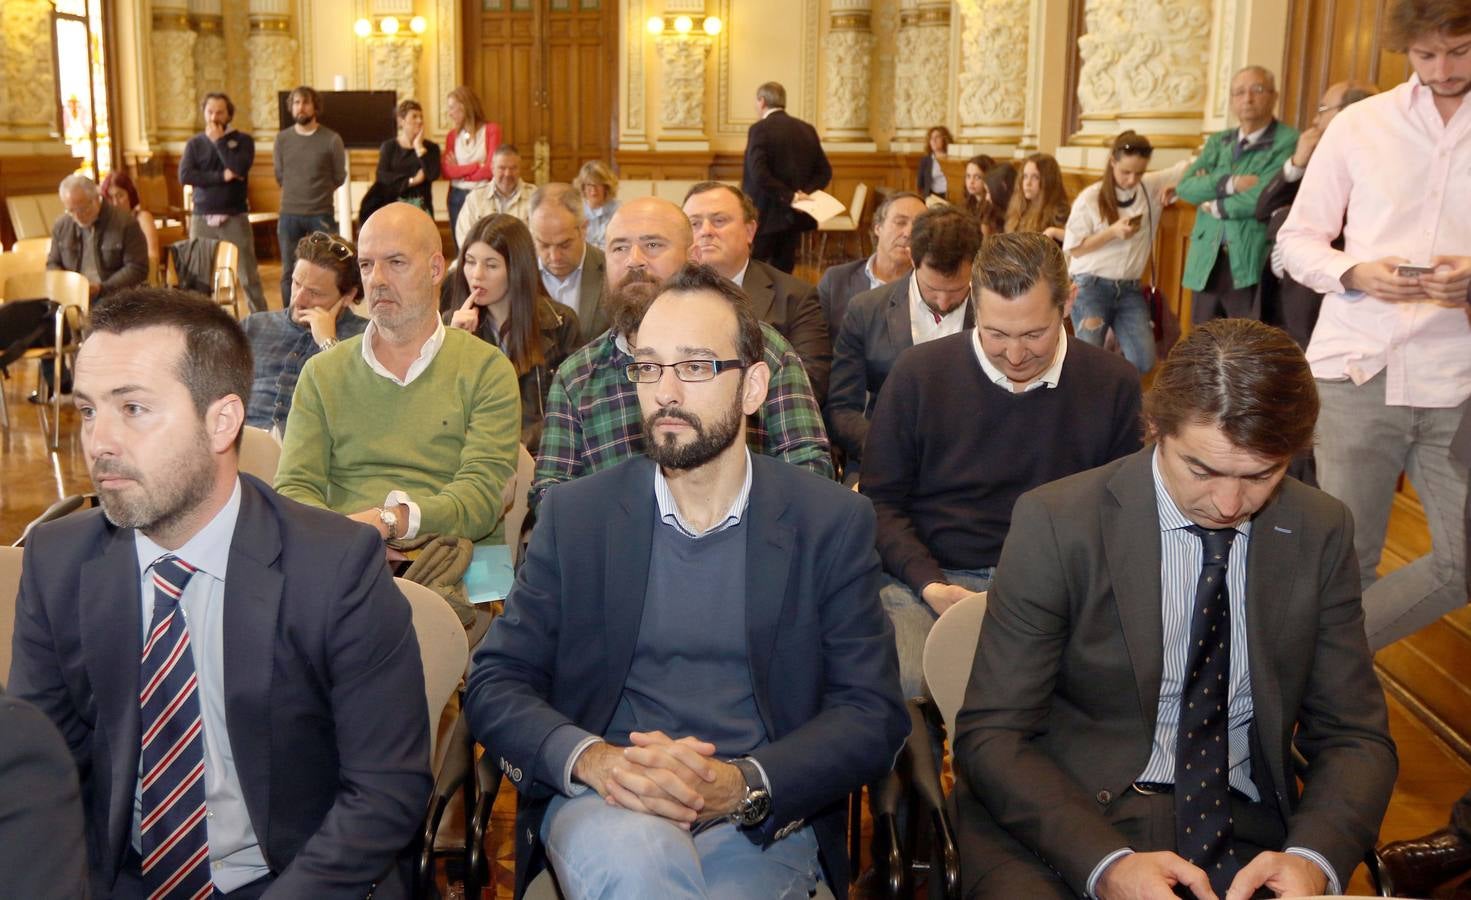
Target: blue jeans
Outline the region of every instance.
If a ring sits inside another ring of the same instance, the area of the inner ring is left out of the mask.
[[[448,191],[447,198],[447,211],[453,251],[457,254],[458,250],[457,242],[455,238],[456,232],[456,226],[459,214],[468,196],[469,190],[451,186]]]
[[[904,583],[884,573],[879,592],[881,603],[894,628],[900,671],[901,687],[906,698],[924,696],[922,663],[925,640],[939,615]],[[941,569],[946,581],[976,592],[988,590],[995,567],[983,567],[975,570]]]
[[[578,797],[557,796],[551,800],[542,824],[542,837],[562,894],[565,899],[642,897],[675,900],[682,898],[716,898],[722,900],[744,898],[808,898],[816,886],[820,873],[815,833],[809,825],[763,849],[726,821],[694,834],[661,817],[609,805],[591,789]]]
[[[278,241],[282,263],[281,292],[282,308],[290,307],[291,297],[291,282],[296,256],[296,246],[302,238],[316,231],[323,231],[334,235],[338,234],[338,226],[334,215],[330,213],[315,215],[298,215],[281,213],[278,222]]]
[[[1079,274],[1072,278],[1079,288],[1072,310],[1075,337],[1094,345],[1102,347],[1106,331],[1112,327],[1124,356],[1141,374],[1149,371],[1155,363],[1155,350],[1153,326],[1138,280],[1115,280],[1087,274]]]

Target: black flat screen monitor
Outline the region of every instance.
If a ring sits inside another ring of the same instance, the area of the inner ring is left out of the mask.
[[[348,149],[376,149],[396,135],[396,93],[392,91],[319,91],[323,108],[319,113],[319,121],[339,134]],[[290,91],[279,91],[278,96],[280,128],[285,129],[294,123],[290,108]]]

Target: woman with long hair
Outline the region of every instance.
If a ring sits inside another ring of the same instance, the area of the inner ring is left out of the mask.
[[[619,205],[617,199],[618,179],[607,164],[600,160],[591,160],[584,163],[572,184],[583,199],[586,225],[585,236],[588,243],[603,249],[607,224]]]
[[[472,332],[503,351],[517,371],[522,405],[522,441],[534,456],[537,449],[545,417],[545,403],[553,372],[578,346],[578,319],[574,310],[549,298],[541,282],[531,233],[524,223],[510,215],[491,214],[478,221],[467,234],[451,279],[449,324]]]
[[[1070,204],[1063,182],[1060,168],[1055,158],[1049,154],[1035,153],[1026,158],[1020,176],[1020,189],[1012,193],[1007,209],[1005,231],[1042,232],[1060,243],[1064,236],[1064,228],[1069,214]]]
[[[943,199],[947,198],[949,185],[941,162],[947,155],[952,136],[946,127],[942,125],[932,127],[927,133],[926,141],[928,151],[919,164],[917,179],[917,193],[924,198],[935,195]]]
[[[982,180],[987,203],[980,207],[975,214],[980,222],[983,235],[987,236],[1002,233],[1006,230],[1006,216],[1017,179],[1017,169],[1008,163],[1001,163],[986,173]]]
[[[491,163],[494,152],[501,143],[501,129],[497,123],[487,121],[478,96],[467,86],[461,85],[450,91],[446,101],[446,110],[452,127],[446,139],[441,165],[442,175],[452,180],[447,199],[450,235],[453,242],[459,212],[469,192],[492,178]]]
[[[1071,313],[1076,337],[1101,347],[1111,326],[1125,357],[1142,373],[1149,371],[1156,360],[1151,314],[1142,292],[1141,279],[1149,262],[1167,193],[1181,180],[1189,161],[1184,160],[1164,171],[1146,173],[1154,149],[1146,137],[1127,130],[1114,139],[1102,179],[1082,190],[1074,203],[1066,225],[1063,249],[1069,260],[1070,275],[1079,288]]]
[[[991,203],[985,182],[986,175],[996,168],[998,164],[994,157],[984,154],[971,157],[965,164],[963,187],[964,197],[964,208],[980,222],[984,222]]]
[[[160,259],[160,240],[155,219],[149,211],[141,206],[140,196],[135,184],[126,171],[114,170],[103,181],[100,187],[101,194],[111,204],[123,210],[130,212],[137,222],[146,240],[151,272],[157,272]]]

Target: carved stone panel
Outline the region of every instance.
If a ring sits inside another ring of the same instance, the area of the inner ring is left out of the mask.
[[[0,6],[0,136],[26,140],[45,140],[56,128],[56,88],[52,65],[51,16],[52,5],[46,0],[5,0]]]
[[[959,79],[959,117],[962,137],[1000,137],[1019,134],[1025,113],[1030,0],[970,0],[961,4],[964,24],[962,34],[962,69]]]
[[[297,55],[297,41],[285,29],[267,29],[254,28],[246,41],[250,68],[251,118],[257,137],[272,138],[279,129],[277,91],[292,89],[298,82],[296,63]]]
[[[824,124],[827,135],[839,139],[868,140],[870,73],[874,36],[866,30],[833,30],[827,35],[824,44],[825,73]]]
[[[162,140],[177,140],[187,138],[195,131],[195,68],[194,57],[197,35],[187,28],[163,27],[156,14],[150,44],[153,61],[153,84],[156,134]]]
[[[922,139],[929,128],[944,122],[951,81],[949,77],[949,5],[920,4],[916,8],[903,10],[896,45],[894,104],[895,138],[902,140]]]
[[[1087,33],[1079,39],[1080,67],[1078,97],[1084,115],[1169,116],[1200,114],[1205,106],[1213,4],[1207,0],[1088,0],[1086,11]]]
[[[394,35],[374,38],[371,43],[372,85],[373,90],[395,90],[398,101],[419,97],[416,85],[416,76],[419,58],[422,52],[422,42],[418,37]]]
[[[705,125],[705,83],[706,59],[710,46],[709,39],[698,36],[661,37],[655,41],[662,68],[660,113],[659,120],[661,131],[677,131],[703,133]]]

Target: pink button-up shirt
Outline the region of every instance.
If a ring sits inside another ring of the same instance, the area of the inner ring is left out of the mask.
[[[1345,291],[1340,279],[1352,265],[1394,255],[1424,266],[1436,255],[1471,256],[1471,103],[1464,102],[1448,122],[1442,121],[1430,91],[1414,77],[1391,91],[1352,104],[1336,116],[1313,155],[1292,210],[1278,237],[1287,270],[1301,283],[1326,295],[1306,354],[1316,378],[1351,379],[1358,385],[1385,371],[1387,405],[1443,408],[1456,406],[1471,395],[1471,324],[1465,311],[1427,302],[1388,303],[1358,291]],[[1342,231],[1345,250],[1334,250],[1329,244]]]

